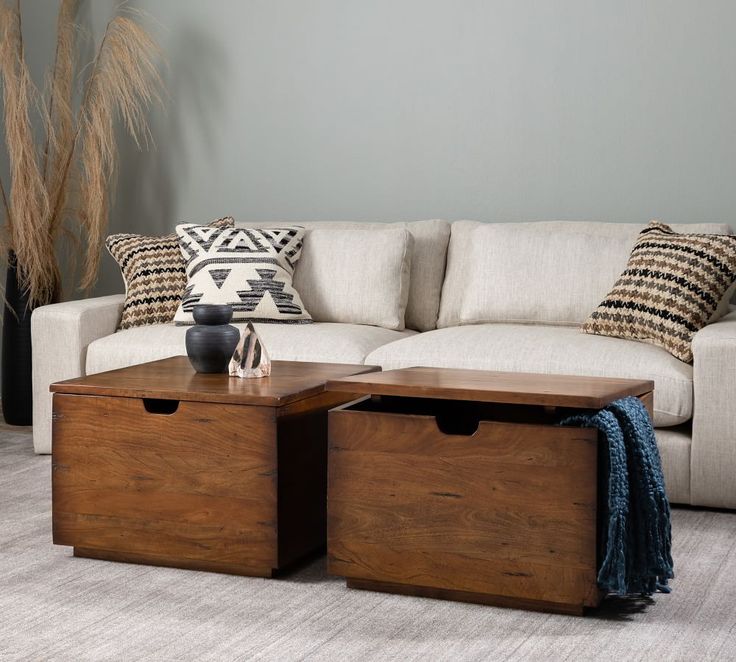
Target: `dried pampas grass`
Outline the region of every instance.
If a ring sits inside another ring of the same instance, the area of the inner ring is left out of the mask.
[[[146,109],[154,102],[161,102],[159,92],[161,81],[154,62],[158,55],[157,47],[140,25],[127,16],[117,16],[109,23],[88,82],[80,120],[79,137],[82,146],[81,165],[83,170],[81,181],[80,219],[90,246],[101,246],[107,223],[109,190],[117,159],[114,129],[114,118],[116,114],[121,118],[128,132],[139,146],[149,140],[149,131],[145,116]],[[87,252],[82,278],[82,288],[89,288],[94,284],[99,266],[100,250]]]
[[[63,172],[69,146],[73,144],[75,128],[72,106],[76,37],[78,30],[74,20],[78,5],[78,0],[62,0],[60,7],[57,26],[57,42],[53,67],[47,79],[47,88],[49,97],[48,124],[44,153],[43,171],[44,181],[51,201],[59,200],[62,209],[66,202],[67,188],[64,184]],[[63,219],[60,213],[52,221],[51,233],[56,236],[58,225]]]
[[[34,274],[34,279],[26,278],[30,298],[35,301],[45,300],[53,290],[53,283],[56,273],[53,245],[46,223],[49,217],[49,199],[38,164],[30,113],[31,109],[37,102],[37,91],[33,84],[25,62],[21,33],[20,13],[5,6],[0,14],[0,71],[3,83],[5,140],[9,159],[11,183],[7,210],[8,243],[25,275]]]
[[[80,30],[74,21],[78,0],[61,0],[59,13],[55,59],[46,84],[47,103],[29,77],[23,50],[20,4],[0,6],[0,75],[3,81],[5,136],[10,162],[10,189],[0,185],[6,220],[1,240],[3,247],[14,252],[20,269],[21,282],[34,306],[49,302],[59,286],[60,275],[55,249],[61,235],[70,236],[85,245],[81,287],[88,290],[96,281],[102,244],[108,221],[109,199],[117,162],[115,126],[118,119],[139,146],[147,144],[150,136],[145,114],[152,104],[161,102],[162,83],[156,64],[161,53],[139,21],[141,14],[130,11],[116,16],[109,22],[92,63],[82,70],[88,73],[81,89],[81,102],[76,114],[73,109],[76,41]],[[44,148],[38,149],[34,140],[30,113],[38,110],[45,131]]]

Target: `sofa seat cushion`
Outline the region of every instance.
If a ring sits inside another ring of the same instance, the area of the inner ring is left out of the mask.
[[[505,324],[486,324],[441,329],[397,341],[379,348],[367,356],[366,363],[392,369],[414,366],[428,366],[535,373],[581,375],[655,380],[654,423],[657,427],[673,426],[691,419],[693,402],[692,367],[676,359],[663,349],[652,345],[620,339],[583,334],[574,327]]]
[[[414,334],[413,331],[395,331],[377,327],[334,323],[318,323],[303,325],[259,323],[254,325],[272,359],[285,360],[363,364],[367,355],[380,346]],[[186,327],[166,324],[140,327],[124,330],[97,340],[88,346],[86,360],[86,373],[93,374],[178,355],[186,355],[185,340]],[[244,325],[235,324],[241,331]]]

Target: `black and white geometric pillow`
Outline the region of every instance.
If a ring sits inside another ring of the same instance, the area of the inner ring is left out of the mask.
[[[292,284],[294,266],[301,254],[302,242],[305,230],[299,226],[280,228],[256,229],[233,228],[225,229],[186,224],[175,227],[181,252],[186,262],[187,284],[173,322],[179,324],[193,324],[192,310],[194,305],[201,303],[231,304],[234,310],[233,321],[293,323],[309,323],[313,321]]]

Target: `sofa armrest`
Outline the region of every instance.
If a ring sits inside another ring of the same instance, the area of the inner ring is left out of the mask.
[[[693,367],[694,405],[691,458],[691,503],[695,505],[731,508],[736,507],[736,312],[731,312],[716,323],[707,326],[696,334],[692,344],[694,359]]]
[[[115,333],[121,315],[124,299],[123,295],[109,296],[42,306],[34,310],[31,318],[33,387],[33,433],[34,449],[36,453],[51,453],[51,434],[52,396],[48,389],[52,382],[84,376],[87,346],[96,339]]]

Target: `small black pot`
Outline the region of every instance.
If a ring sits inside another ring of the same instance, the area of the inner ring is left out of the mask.
[[[193,307],[193,315],[196,325],[187,330],[185,338],[186,350],[191,363],[195,370],[200,373],[228,373],[228,365],[239,341],[240,334],[237,328],[229,324],[233,314],[232,306],[225,304],[198,304]]]

